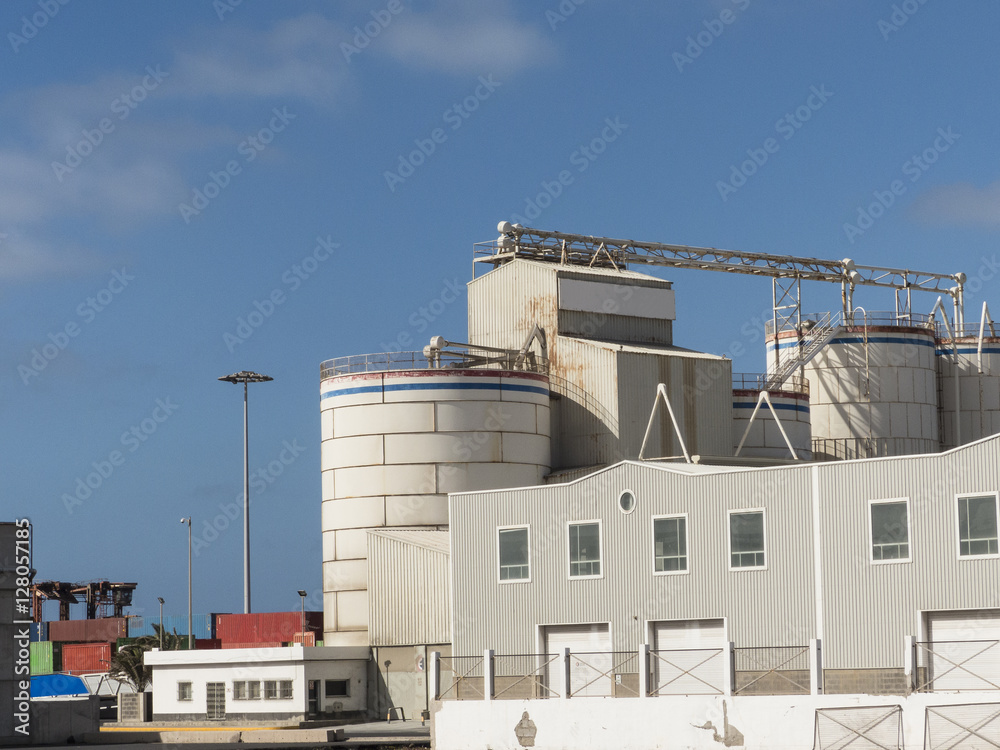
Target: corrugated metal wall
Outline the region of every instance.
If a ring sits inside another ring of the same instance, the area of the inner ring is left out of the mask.
[[[127,618],[100,618],[89,620],[50,621],[49,626],[49,640],[56,642],[113,642],[122,637],[127,637]]]
[[[549,337],[554,337],[557,330],[556,292],[557,279],[552,265],[524,261],[506,264],[470,282],[468,286],[468,330],[470,343],[501,348],[520,348],[535,323],[541,325]]]
[[[955,494],[997,492],[1000,438],[992,438],[950,453],[691,475],[633,463],[614,466],[571,484],[451,496],[455,654],[476,654],[493,647],[500,653],[532,653],[538,648],[537,625],[609,622],[615,650],[633,650],[646,640],[646,620],[726,618],[729,638],[739,646],[796,646],[822,634],[826,669],[903,667],[903,636],[920,634],[920,611],[1000,607],[1000,559],[958,559]],[[873,564],[870,559],[869,501],[909,497],[911,562]],[[729,571],[727,510],[764,507],[766,515],[766,570]],[[651,516],[687,513],[689,574],[653,576]],[[602,521],[604,576],[594,580],[568,580],[567,522],[594,519]],[[496,527],[521,524],[531,526],[531,583],[497,583]],[[815,575],[813,473],[819,485],[821,576]],[[616,500],[623,489],[634,491],[637,509],[627,516],[618,510]],[[821,579],[823,624],[817,628],[817,578]]]
[[[450,610],[449,559],[448,551],[407,543],[390,532],[369,531],[368,537],[369,631],[371,646],[425,645],[450,642],[451,614]],[[446,537],[448,532],[415,531],[404,533],[414,535],[434,535],[438,539]]]
[[[499,653],[534,653],[537,647],[535,625],[610,622],[614,650],[633,650],[646,640],[646,621],[727,617],[730,638],[746,646],[768,645],[778,633],[783,645],[802,645],[814,630],[814,603],[810,594],[813,565],[811,537],[811,511],[808,468],[688,476],[629,463],[616,466],[570,485],[452,496],[452,566],[455,608],[455,653],[474,654],[492,646]],[[764,506],[769,507],[766,523],[768,563],[767,570],[728,572],[728,509]],[[652,515],[688,513],[689,574],[653,576]],[[571,521],[601,519],[604,575],[600,579],[568,580],[567,524]],[[499,583],[495,555],[497,526],[530,524],[531,583]],[[637,498],[637,510],[625,516],[616,504],[623,489],[631,489]],[[747,491],[745,476],[755,473],[761,478],[759,492]]]

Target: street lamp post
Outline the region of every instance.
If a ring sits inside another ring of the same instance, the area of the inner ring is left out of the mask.
[[[244,386],[244,514],[243,522],[244,532],[244,610],[247,615],[251,612],[250,559],[249,492],[248,432],[248,382],[267,382],[273,380],[271,377],[248,371],[241,371],[230,375],[218,378],[221,381],[229,382],[234,384],[242,382]]]
[[[304,647],[305,645],[305,630],[304,607],[304,601],[307,595],[306,590],[298,590],[298,594],[300,597],[301,608],[300,625],[300,641]]]
[[[189,650],[194,650],[192,593],[192,534],[191,525],[192,519],[190,516],[179,520],[183,524],[187,523],[188,529],[188,628],[188,646]]]
[[[157,597],[159,604],[159,648],[162,652],[163,648],[163,609],[164,599],[161,597]]]

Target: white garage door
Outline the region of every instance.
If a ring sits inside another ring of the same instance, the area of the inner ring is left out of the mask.
[[[925,679],[933,691],[1000,690],[1000,609],[938,612],[925,613],[929,645],[925,664],[929,671]]]
[[[725,650],[725,628],[723,619],[663,621],[651,623],[653,653],[651,657],[652,671],[652,692],[657,695],[721,694],[724,688]]]
[[[607,624],[582,624],[573,625],[546,626],[543,632],[545,643],[545,653],[552,655],[561,654],[564,648],[570,648],[570,683],[573,696],[612,696],[614,687],[614,676],[607,673],[612,669],[610,632]],[[562,683],[559,669],[560,662],[556,660],[549,671],[550,675],[548,684],[555,690],[560,690]]]

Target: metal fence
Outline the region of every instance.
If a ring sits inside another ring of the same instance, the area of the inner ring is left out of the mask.
[[[570,696],[639,697],[639,664],[638,653],[634,651],[622,652],[571,652],[570,657],[569,674]]]
[[[447,657],[443,656],[439,658],[441,674],[440,695],[440,700],[481,700],[485,697],[484,688],[484,656],[455,656]]]
[[[556,654],[502,655],[498,654],[493,657],[494,675],[494,699],[507,700],[548,698],[559,696],[559,690],[552,686],[561,656]]]
[[[771,647],[746,647],[734,649],[734,663],[735,683],[733,689],[733,695],[805,695],[810,693],[810,647],[806,646]]]
[[[714,649],[690,649],[650,650],[650,696],[681,695],[722,695],[725,691],[725,671],[728,665],[724,648]]]
[[[1000,691],[1000,640],[916,642],[916,677],[914,689],[918,692]]]

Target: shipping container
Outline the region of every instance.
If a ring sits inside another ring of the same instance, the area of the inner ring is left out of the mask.
[[[302,644],[311,647],[316,645],[316,632],[312,631],[308,631],[304,633],[297,632],[293,635],[292,644]]]
[[[252,643],[230,642],[222,642],[221,648],[226,649],[249,648],[247,649],[278,648],[283,647],[283,643],[279,642],[260,642]]]
[[[41,622],[39,623],[31,623],[30,628],[30,641],[32,642],[49,641],[48,632],[48,622]]]
[[[55,671],[53,659],[53,643],[49,641],[30,642],[30,675],[44,675],[51,674]]]
[[[296,634],[302,631],[302,615],[300,611],[293,612],[216,615],[216,638],[220,639],[224,644],[231,643],[291,642]],[[304,614],[306,632],[323,633],[323,612],[307,611]]]
[[[100,618],[91,620],[80,620],[50,621],[48,630],[49,640],[56,642],[83,643],[113,643],[119,638],[127,637],[127,618]]]
[[[128,637],[155,636],[156,632],[155,626],[159,625],[160,621],[158,614],[128,618]],[[192,618],[192,630],[196,639],[210,639],[214,637],[214,614],[194,614]],[[188,636],[188,615],[163,615],[163,628],[166,633],[176,633],[181,636]]]
[[[108,671],[112,652],[112,642],[104,643],[65,643],[62,647],[62,671],[74,674],[78,674]]]

